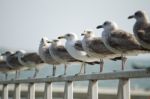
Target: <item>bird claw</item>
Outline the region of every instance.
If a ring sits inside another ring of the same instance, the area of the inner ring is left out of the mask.
[[[46,78],[48,78],[55,77],[53,76],[49,75],[51,76],[46,76]]]
[[[28,77],[28,79],[35,79],[37,77]]]
[[[102,72],[92,72],[92,74],[95,74],[100,73]]]
[[[121,72],[121,70],[113,70],[113,72]]]
[[[79,76],[81,74],[78,73],[76,74],[75,75],[75,76]]]
[[[84,75],[84,73],[78,73],[76,74],[75,75],[75,76]]]
[[[66,75],[64,74],[60,75],[57,77],[64,77]]]

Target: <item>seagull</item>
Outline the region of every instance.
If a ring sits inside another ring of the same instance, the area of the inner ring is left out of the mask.
[[[128,17],[128,19],[135,18],[136,19],[136,23],[134,24],[133,31],[136,38],[141,45],[142,46],[145,48],[150,49],[150,22],[148,16],[145,11],[140,11],[140,10],[136,12],[135,13],[135,14]]]
[[[5,60],[0,60],[0,72],[4,73],[5,75],[5,80],[7,80],[8,76],[8,72],[13,71],[13,69],[9,67],[9,66],[6,62]]]
[[[102,28],[104,28],[104,31],[102,33],[102,39],[106,47],[113,52],[117,54],[121,54],[122,60],[122,70],[124,70],[124,67],[126,60],[125,56],[128,55],[136,55],[140,53],[144,53],[148,51],[145,49],[140,45],[132,34],[127,32],[123,30],[121,30],[119,29],[117,24],[114,22],[110,21],[106,21],[102,24],[104,25],[101,25],[97,26],[97,29]]]
[[[38,66],[39,68],[41,64],[44,63],[41,59],[39,55],[35,52],[28,52],[28,53],[23,50],[17,50],[19,51],[15,51],[17,52],[15,53],[17,57],[19,62],[24,66],[28,68],[28,69],[35,68],[35,72],[33,76],[34,79],[36,77],[38,72],[39,72],[39,69]]]
[[[65,67],[64,74],[65,76],[66,74],[67,64],[70,62],[76,62],[79,60],[74,59],[67,51],[64,46],[65,45],[62,45],[61,41],[56,39],[52,41],[51,44],[50,48],[49,49],[51,55],[55,60],[56,61],[61,64],[64,64],[64,69]]]
[[[41,58],[44,62],[48,64],[52,64],[53,66],[53,74],[52,72],[53,76],[55,76],[56,66],[57,65],[61,64],[60,63],[56,61],[55,62],[55,58],[54,60],[53,58],[50,54],[49,47],[50,49],[51,44],[47,37],[42,37],[39,48],[39,54]]]
[[[100,72],[104,71],[103,70],[103,63],[104,65],[103,59],[106,58],[104,59],[109,58],[114,58],[120,56],[116,54],[111,51],[106,47],[102,41],[101,37],[96,37],[94,32],[92,31],[94,30],[86,30],[80,35],[83,36],[84,36],[82,40],[82,44],[83,48],[87,53],[89,56],[98,58],[99,60],[100,58]]]
[[[15,79],[18,79],[20,75],[20,70],[24,70],[27,68],[23,66],[19,61],[15,53],[9,52],[11,51],[7,51],[1,55],[5,56],[5,59],[6,63],[9,67],[10,68],[14,70],[16,70],[16,74]]]
[[[66,39],[65,47],[70,55],[76,59],[82,61],[82,66],[81,64],[80,72],[77,74],[81,74],[82,69],[84,66],[84,75],[86,73],[85,68],[86,62],[91,63],[99,60],[95,58],[91,58],[84,50],[82,46],[82,41],[80,40],[78,40],[78,38],[76,34],[74,33],[68,33],[63,36],[58,37],[58,39],[64,39],[62,38]]]

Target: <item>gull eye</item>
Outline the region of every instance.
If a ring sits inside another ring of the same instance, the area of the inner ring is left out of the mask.
[[[51,42],[47,40],[46,42],[49,43]]]
[[[67,36],[72,36],[69,34],[67,34]]]
[[[59,40],[54,40],[54,42],[57,42]]]
[[[87,31],[88,34],[92,33],[90,32],[92,31]]]
[[[142,16],[144,14],[140,11],[139,11],[135,13],[135,16]]]
[[[109,22],[104,22],[104,25],[107,25],[108,23]]]
[[[138,12],[137,13],[136,11],[135,16],[138,16]]]

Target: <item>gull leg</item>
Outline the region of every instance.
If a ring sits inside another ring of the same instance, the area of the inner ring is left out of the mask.
[[[20,77],[20,69],[18,72],[18,80]]]
[[[39,71],[36,67],[35,69],[35,72],[33,76],[33,78],[36,78],[37,74]]]
[[[86,74],[86,63],[83,63],[84,69],[84,74]]]
[[[122,56],[122,72],[124,69],[127,58],[122,55],[121,58]]]
[[[67,65],[65,63],[64,70],[64,75],[66,75]]]
[[[64,64],[64,74],[58,76],[61,77],[63,76],[66,75],[67,65],[68,64]]]
[[[75,76],[76,76],[82,73],[82,71],[84,63],[82,61],[79,73],[75,74]]]
[[[8,73],[5,73],[5,80],[9,79],[8,78]]]
[[[20,77],[20,71],[18,70],[16,70],[16,74],[15,79],[19,79]]]
[[[81,64],[80,72],[77,74],[81,74],[84,66],[84,63]]]
[[[16,70],[15,80],[16,79],[18,79],[18,71]]]
[[[53,66],[53,76],[55,76],[56,70],[56,66],[54,64]]]
[[[100,72],[104,71],[103,70],[103,67],[104,63],[103,59],[100,59]]]

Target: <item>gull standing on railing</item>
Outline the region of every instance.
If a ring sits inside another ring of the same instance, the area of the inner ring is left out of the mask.
[[[40,42],[39,49],[39,54],[41,58],[44,62],[48,64],[52,64],[53,66],[53,71],[52,75],[55,76],[56,69],[56,65],[57,65],[61,64],[54,59],[53,58],[50,53],[49,49],[51,45],[51,44],[47,37],[43,37]]]
[[[11,72],[16,71],[11,68],[10,67],[6,62],[4,59],[0,59],[0,72],[4,73],[5,75],[5,80],[7,80],[8,76],[8,72]],[[1,57],[1,56],[0,55],[0,57]]]
[[[16,74],[15,78],[18,79],[20,75],[20,70],[24,70],[27,68],[21,64],[18,59],[16,53],[13,53],[9,51],[8,51],[2,54],[5,58],[5,60],[7,64],[11,69],[16,70]]]
[[[114,22],[110,21],[106,21],[102,24],[104,25],[101,25],[97,26],[97,29],[102,28],[104,28],[104,31],[102,33],[102,39],[106,47],[113,52],[117,54],[121,54],[122,60],[122,70],[124,70],[124,67],[126,60],[125,56],[128,55],[136,55],[140,53],[142,53],[149,52],[140,45],[132,34],[120,29],[119,29],[118,25]]]
[[[35,52],[26,52],[23,50],[18,50],[20,51],[16,51],[16,55],[18,59],[18,60],[23,66],[27,67],[27,69],[35,68],[35,72],[33,76],[34,79],[36,77],[38,72],[39,72],[39,67],[41,67],[41,64],[44,63],[41,59],[39,55]]]
[[[67,51],[64,46],[64,44],[63,46],[60,40],[53,40],[51,45],[49,49],[51,55],[55,60],[61,64],[64,64],[64,75],[66,75],[67,64],[70,62],[78,62],[78,60],[74,59]]]
[[[112,58],[113,61],[113,57],[115,59],[119,58],[117,59],[120,59],[119,54],[116,54],[111,51],[106,47],[102,41],[101,37],[96,37],[94,32],[92,31],[94,30],[86,30],[80,35],[84,36],[82,40],[82,44],[83,48],[87,53],[89,56],[98,58],[99,60],[100,58],[100,72],[104,71],[103,70],[103,63],[104,65],[103,59],[108,59]]]
[[[62,38],[66,39],[65,47],[70,55],[76,59],[82,61],[82,66],[81,64],[80,72],[77,74],[81,74],[82,69],[84,66],[84,75],[86,72],[85,67],[86,63],[90,63],[88,64],[92,63],[91,64],[95,63],[99,63],[97,58],[91,58],[84,50],[82,46],[82,44],[81,40],[78,40],[78,38],[76,34],[74,33],[68,33],[63,36],[58,37],[58,39],[64,39]]]
[[[138,11],[136,12],[135,13],[135,14],[128,17],[128,19],[135,18],[136,19],[136,23],[134,24],[133,31],[136,38],[141,45],[142,46],[145,48],[146,48],[150,49],[150,22],[147,14],[145,13],[147,12],[142,11]]]

